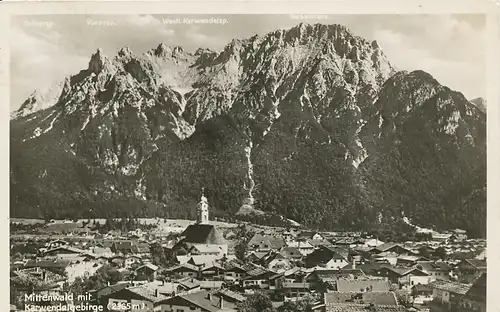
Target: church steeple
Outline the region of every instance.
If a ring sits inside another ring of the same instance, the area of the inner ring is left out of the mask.
[[[200,224],[209,224],[209,216],[208,205],[208,201],[204,194],[204,188],[202,188],[201,198],[200,201],[197,206],[197,223]]]

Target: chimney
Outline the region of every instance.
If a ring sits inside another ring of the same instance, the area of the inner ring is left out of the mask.
[[[352,269],[356,269],[356,261],[354,257],[353,256],[353,260]]]
[[[155,297],[159,297],[159,293],[158,289],[155,289]]]
[[[207,295],[207,299],[210,301],[212,298],[211,293],[208,293]]]
[[[223,310],[224,308],[224,300],[222,295],[220,298],[220,309]]]

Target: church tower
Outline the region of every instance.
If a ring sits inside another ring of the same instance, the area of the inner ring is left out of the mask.
[[[204,188],[202,188],[201,200],[200,201],[197,206],[197,223],[200,224],[209,224],[209,222],[208,201],[204,194]]]

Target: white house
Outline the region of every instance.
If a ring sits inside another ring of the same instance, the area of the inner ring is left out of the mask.
[[[309,243],[310,242],[304,241],[289,241],[285,243],[287,247],[297,248],[301,254],[305,256],[311,253],[315,250],[314,246]]]

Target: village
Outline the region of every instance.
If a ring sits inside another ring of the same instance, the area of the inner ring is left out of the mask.
[[[486,240],[468,239],[464,231],[458,229],[447,233],[430,232],[424,241],[390,242],[382,241],[365,233],[351,232],[320,232],[305,230],[299,227],[271,228],[244,223],[238,224],[226,224],[210,220],[207,198],[203,194],[197,208],[197,220],[188,224],[173,223],[159,232],[157,225],[167,221],[159,219],[148,225],[131,230],[105,229],[93,222],[54,221],[40,225],[42,232],[30,233],[17,224],[11,234],[10,259],[11,311],[26,311],[26,299],[33,293],[54,296],[69,293],[86,296],[86,300],[106,311],[218,312],[223,311],[312,311],[325,312],[348,311],[486,311]]]

